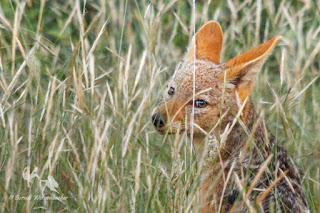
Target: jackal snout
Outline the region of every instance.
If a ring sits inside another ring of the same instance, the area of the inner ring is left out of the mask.
[[[165,130],[170,130],[169,134],[170,133],[176,132],[177,126],[178,128],[177,123],[183,123],[183,114],[185,110],[184,108],[175,97],[171,99],[166,101],[158,106],[152,116],[152,122],[154,126],[159,133],[163,133],[167,131]],[[178,126],[181,127],[181,125]]]
[[[152,117],[152,122],[156,129],[160,129],[166,125],[166,120],[162,115],[158,113],[154,113]]]

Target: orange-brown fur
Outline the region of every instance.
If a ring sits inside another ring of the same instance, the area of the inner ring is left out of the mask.
[[[214,212],[219,209],[220,201],[222,201],[221,212],[248,212],[247,205],[241,205],[241,196],[237,196],[238,187],[235,182],[235,174],[239,177],[245,175],[248,179],[248,185],[251,183],[262,164],[270,155],[274,155],[268,168],[277,177],[270,177],[266,172],[262,174],[254,188],[265,188],[273,182],[283,171],[287,172],[286,180],[280,180],[276,187],[283,202],[278,209],[284,212],[307,212],[308,208],[300,181],[299,173],[283,148],[279,145],[271,133],[265,131],[263,120],[259,119],[249,98],[254,86],[255,79],[267,57],[281,36],[277,36],[270,40],[220,65],[220,56],[223,40],[221,27],[217,22],[211,21],[204,25],[195,36],[184,64],[175,73],[168,85],[168,90],[172,89],[171,94],[167,94],[163,103],[158,106],[153,117],[153,122],[159,132],[164,133],[168,131],[173,134],[177,132],[186,131],[193,136],[193,143],[199,163],[201,158],[206,155],[205,143],[211,137],[217,137],[219,140],[213,140],[212,145],[218,157],[213,161],[207,160],[203,170],[201,185],[202,212]],[[224,142],[220,137],[226,127],[232,123],[242,104],[245,104],[240,117],[247,129],[254,137],[255,145],[250,152],[247,152],[240,163],[239,158],[248,138],[238,121],[234,126]],[[270,192],[263,201],[260,207],[266,212],[271,211],[270,206],[275,200],[275,196]],[[262,192],[251,193],[248,199],[253,207],[255,200],[255,196],[259,196]],[[203,100],[207,104],[202,107],[195,107],[195,100]],[[233,165],[232,175],[229,181],[225,179],[230,171],[231,165]],[[212,129],[216,124],[221,117],[219,128]],[[192,120],[198,126],[193,126],[192,133],[190,124]],[[287,181],[291,182],[295,191],[294,193]],[[238,202],[233,201],[233,196],[237,198]],[[280,170],[274,171],[278,164]],[[222,99],[223,90],[225,93]],[[239,208],[234,207],[239,204]]]

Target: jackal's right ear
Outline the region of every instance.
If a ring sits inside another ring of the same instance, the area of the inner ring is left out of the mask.
[[[223,42],[223,36],[221,28],[219,23],[215,21],[210,21],[201,27],[201,28],[196,34],[193,38],[192,45],[189,51],[188,57],[188,61],[192,61],[196,59],[201,59],[211,61],[215,63],[220,63],[220,54]]]

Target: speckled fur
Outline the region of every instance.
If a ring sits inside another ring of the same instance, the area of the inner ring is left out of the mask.
[[[260,204],[259,208],[265,212],[308,212],[307,202],[301,184],[300,175],[298,170],[289,156],[272,134],[264,127],[264,121],[259,118],[249,98],[244,110],[246,115],[240,116],[250,134],[254,134],[254,144],[244,157],[242,162],[238,161],[248,137],[238,122],[228,136],[223,147],[219,152],[219,157],[216,162],[210,162],[204,167],[201,180],[201,186],[202,212],[216,212],[222,198],[222,205],[221,212],[248,212],[248,206],[242,203],[243,193],[235,182],[236,174],[240,179],[244,178],[250,186],[263,162],[273,153],[273,158],[255,186],[253,191],[248,198],[254,208],[256,200],[270,184],[276,180],[283,172],[287,172],[286,178],[281,179]],[[193,102],[193,80],[195,74],[195,99],[205,99],[208,104],[206,108],[194,108],[194,121],[201,129],[193,128],[194,147],[198,160],[203,154],[205,141],[208,137],[203,132],[210,132],[220,118],[222,114],[226,113],[219,127],[211,132],[211,136],[219,136],[228,124],[232,123],[239,109],[239,97],[237,93],[237,85],[231,80],[224,81],[225,74],[230,68],[227,63],[218,64],[207,60],[197,59],[193,61],[187,60],[176,72],[168,84],[168,89],[172,86],[175,90],[174,95],[168,95],[166,89],[164,101],[155,109],[167,122],[166,126],[156,129],[161,133],[169,132],[173,134],[179,130],[190,132],[190,124]],[[227,183],[224,182],[230,170],[233,164],[233,173]],[[225,88],[224,98],[222,103],[223,88]],[[223,189],[226,184],[224,194]]]

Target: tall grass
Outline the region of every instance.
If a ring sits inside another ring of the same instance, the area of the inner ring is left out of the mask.
[[[219,20],[224,32],[224,44],[222,52],[222,62],[276,35],[282,35],[284,39],[277,46],[261,72],[252,98],[257,108],[265,114],[267,125],[275,136],[282,142],[302,171],[302,179],[311,212],[320,212],[320,84],[318,79],[320,64],[320,26],[319,1],[251,1],[196,1],[195,14],[192,10],[192,1],[172,0],[148,1],[126,0],[72,1],[46,0],[34,1],[9,1],[0,2],[0,208],[2,212],[59,211],[102,212],[199,212],[199,170],[188,139],[185,134],[173,136],[160,136],[154,130],[151,123],[151,112],[157,104],[157,98],[165,86],[165,80],[171,76],[176,66],[182,60],[193,32],[193,25],[197,29],[208,20]],[[58,182],[57,193],[44,186],[51,176]],[[34,174],[39,176],[26,181],[24,174]],[[59,197],[53,200],[47,199],[53,196]],[[36,194],[43,198],[35,199]]]

